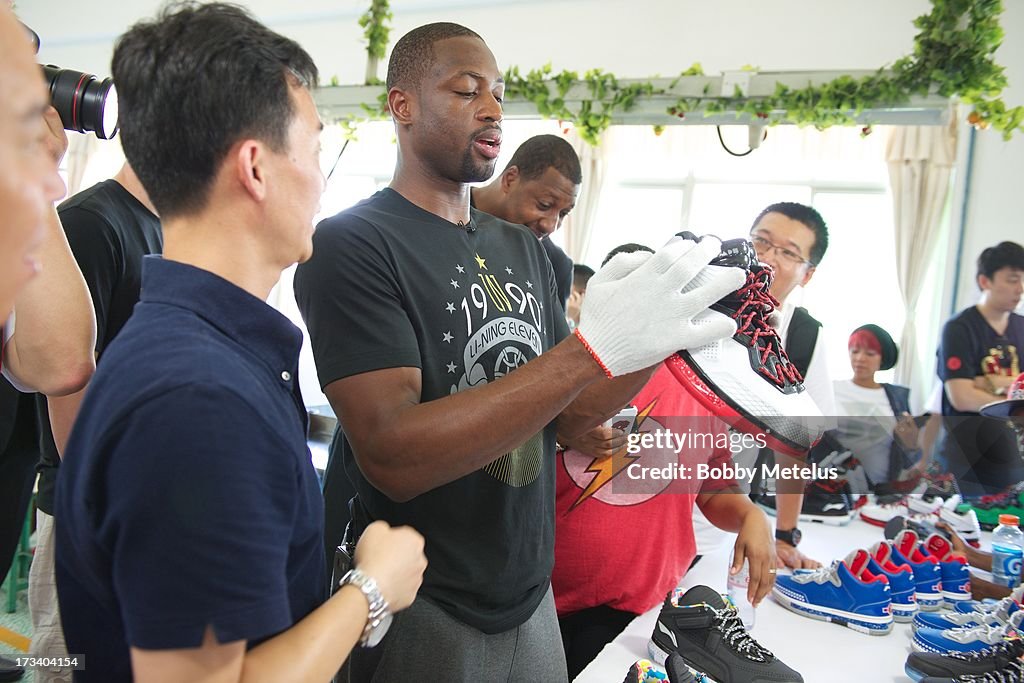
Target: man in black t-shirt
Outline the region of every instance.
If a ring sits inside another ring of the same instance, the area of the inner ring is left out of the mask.
[[[939,351],[937,372],[944,385],[942,408],[947,433],[938,448],[939,456],[955,477],[965,498],[998,492],[1024,479],[1024,468],[1011,432],[1000,428],[996,422],[978,417],[978,411],[984,405],[1005,397],[1008,386],[1021,371],[1021,354],[1024,350],[1024,317],[1014,313],[1024,294],[1024,247],[1014,242],[1005,241],[983,251],[978,259],[976,279],[982,294],[978,304],[966,309],[948,321],[943,328]]]
[[[138,301],[141,286],[143,256],[162,253],[162,231],[156,211],[131,167],[126,163],[115,177],[78,193],[61,204],[58,210],[66,236],[90,291],[97,322],[96,354],[98,358],[127,321]],[[30,577],[29,604],[33,621],[33,640],[36,650],[56,657],[66,655],[54,581],[53,534],[54,493],[60,458],[85,391],[84,389],[64,397],[36,396],[39,425],[41,429],[36,549]],[[70,681],[70,671],[39,671],[39,683]]]
[[[564,308],[569,297],[572,283],[572,259],[549,239],[575,206],[582,185],[582,173],[579,158],[570,143],[556,135],[544,134],[529,138],[517,149],[503,172],[488,185],[473,189],[471,195],[471,204],[484,212],[511,222],[525,225],[540,239],[554,270],[559,300]]]
[[[573,208],[580,190],[582,175],[579,159],[571,145],[563,139],[553,135],[538,135],[529,139],[519,146],[503,172],[491,184],[471,190],[470,202],[472,207],[508,222],[525,225],[541,242],[553,270],[560,304],[565,308],[573,276],[573,261],[549,239]],[[325,540],[329,562],[333,562],[333,551],[342,541],[344,531],[350,520],[349,502],[355,494],[354,486],[347,476],[339,470],[340,461],[334,460],[334,468],[329,464],[324,480]]]
[[[359,494],[357,527],[372,519],[414,525],[425,537],[429,566],[416,602],[396,619],[382,649],[354,651],[350,665],[351,680],[486,680],[499,671],[508,680],[553,681],[566,679],[549,579],[553,562],[554,430],[577,435],[616,413],[650,377],[653,367],[673,352],[733,334],[736,324],[707,307],[744,281],[740,269],[704,269],[721,248],[714,238],[696,242],[675,238],[656,254],[620,255],[591,281],[579,328],[568,339],[564,314],[556,297],[553,272],[535,233],[470,208],[469,183],[487,180],[493,172],[501,141],[503,79],[492,54],[477,34],[457,24],[437,23],[415,29],[396,43],[387,70],[388,103],[398,138],[398,164],[390,187],[321,224],[314,235],[314,256],[295,273],[296,300],[308,326],[319,378],[342,426],[333,443],[330,470],[342,463]]]

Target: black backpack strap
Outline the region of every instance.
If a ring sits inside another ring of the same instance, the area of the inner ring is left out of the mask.
[[[812,317],[804,307],[795,307],[789,326],[785,346],[785,350],[790,360],[796,367],[802,376],[806,376],[821,326],[821,323]]]

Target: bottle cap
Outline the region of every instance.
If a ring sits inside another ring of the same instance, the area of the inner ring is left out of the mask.
[[[1018,516],[1009,514],[999,514],[999,524],[1009,526],[1019,526],[1019,520]]]

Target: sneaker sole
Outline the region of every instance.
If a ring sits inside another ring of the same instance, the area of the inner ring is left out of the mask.
[[[916,604],[908,605],[893,603],[892,606],[892,613],[894,621],[898,623],[909,623],[913,622],[915,616],[918,612],[918,608]]]
[[[863,510],[861,510],[860,517],[862,521],[869,524],[880,528],[884,528],[892,518],[887,520],[883,520],[875,518],[865,515]]]
[[[919,610],[930,612],[939,611],[944,607],[944,602],[941,593],[927,593],[915,592],[915,599],[918,605]]]
[[[876,636],[885,636],[893,630],[893,617],[871,617],[810,604],[790,598],[774,588],[771,595],[783,607],[797,614],[818,620],[830,622],[846,627],[858,632]]]
[[[805,522],[823,524],[833,526],[844,526],[848,524],[852,521],[852,514],[829,516],[822,516],[801,514],[798,520]]]
[[[669,357],[664,362],[678,382],[705,408],[718,418],[740,431],[755,435],[764,435],[767,447],[778,452],[801,460],[805,459],[810,449],[818,439],[814,439],[808,444],[800,444],[786,440],[773,429],[749,414],[727,397],[719,394],[712,388],[713,384],[697,367],[690,354],[684,350]]]
[[[967,595],[960,593],[948,593],[944,591],[942,592],[943,599],[943,607],[948,610],[955,610],[956,604],[968,601],[972,599],[971,595]]]
[[[908,677],[912,679],[915,683],[921,680],[928,675],[920,672],[908,665],[906,665],[904,670]]]
[[[648,642],[647,647],[649,658],[655,663],[663,669],[665,669],[667,660],[671,652],[666,652],[653,636]],[[680,653],[679,654],[696,681],[703,683],[719,683],[693,666],[693,664]]]

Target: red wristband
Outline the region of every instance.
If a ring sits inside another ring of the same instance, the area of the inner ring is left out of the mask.
[[[609,378],[613,377],[612,373],[598,356],[590,345],[581,334],[579,328],[576,328],[573,333],[577,338],[586,350]]]

